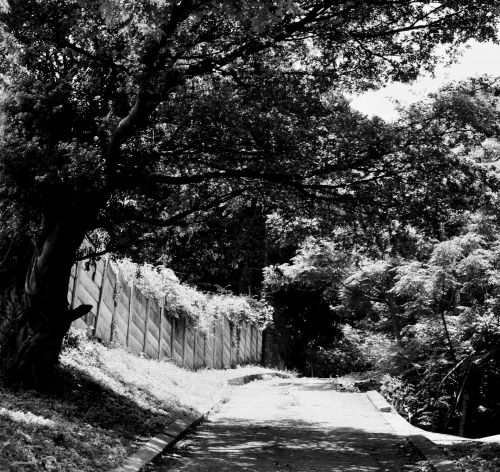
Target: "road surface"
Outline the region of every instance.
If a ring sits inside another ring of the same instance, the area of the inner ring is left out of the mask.
[[[209,472],[244,471],[267,472],[302,472],[345,471],[356,472],[417,470],[411,465],[420,459],[408,444],[393,432],[390,426],[362,393],[349,393],[336,391],[336,384],[328,379],[274,379],[254,382],[236,388],[231,400],[222,407],[173,453],[165,455],[158,463],[155,470],[163,472]]]

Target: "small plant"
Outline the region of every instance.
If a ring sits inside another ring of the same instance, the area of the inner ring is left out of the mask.
[[[84,342],[88,341],[90,338],[89,328],[85,329],[76,328],[72,326],[68,332],[63,339],[62,352],[71,349],[80,349]]]

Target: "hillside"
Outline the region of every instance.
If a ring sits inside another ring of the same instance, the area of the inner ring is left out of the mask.
[[[119,347],[109,347],[84,339],[82,335],[72,335],[71,346],[65,349],[61,357],[61,364],[50,390],[41,393],[33,391],[14,391],[0,385],[0,470],[15,472],[34,471],[104,471],[114,467],[152,436],[161,431],[168,422],[191,413],[201,412],[229,394],[226,379],[262,369],[258,367],[247,367],[228,370],[203,370],[192,372],[178,367],[171,362],[152,360],[137,356]]]

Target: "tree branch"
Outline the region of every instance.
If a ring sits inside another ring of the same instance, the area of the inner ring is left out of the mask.
[[[109,249],[105,249],[101,251],[88,253],[76,258],[75,257],[75,262],[93,258],[100,257],[105,255],[109,253],[110,251]]]
[[[60,37],[56,37],[56,45],[60,48],[66,48],[71,50],[76,53],[84,56],[109,67],[114,69],[118,69],[123,71],[128,72],[128,69],[124,66],[116,63],[110,58],[104,55],[94,54],[77,45],[72,43],[66,38]]]
[[[174,226],[189,216],[196,213],[209,210],[224,203],[226,203],[236,197],[241,195],[251,188],[249,187],[245,187],[233,191],[205,203],[199,203],[190,207],[167,218],[153,218],[137,213],[125,219],[128,220],[143,223],[154,226],[163,227]]]

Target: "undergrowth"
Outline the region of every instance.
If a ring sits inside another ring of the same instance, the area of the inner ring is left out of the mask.
[[[467,472],[498,472],[500,469],[500,443],[491,443],[471,442],[469,443],[460,443],[449,446],[443,447],[445,453],[451,458],[456,461],[457,465],[463,470]]]

